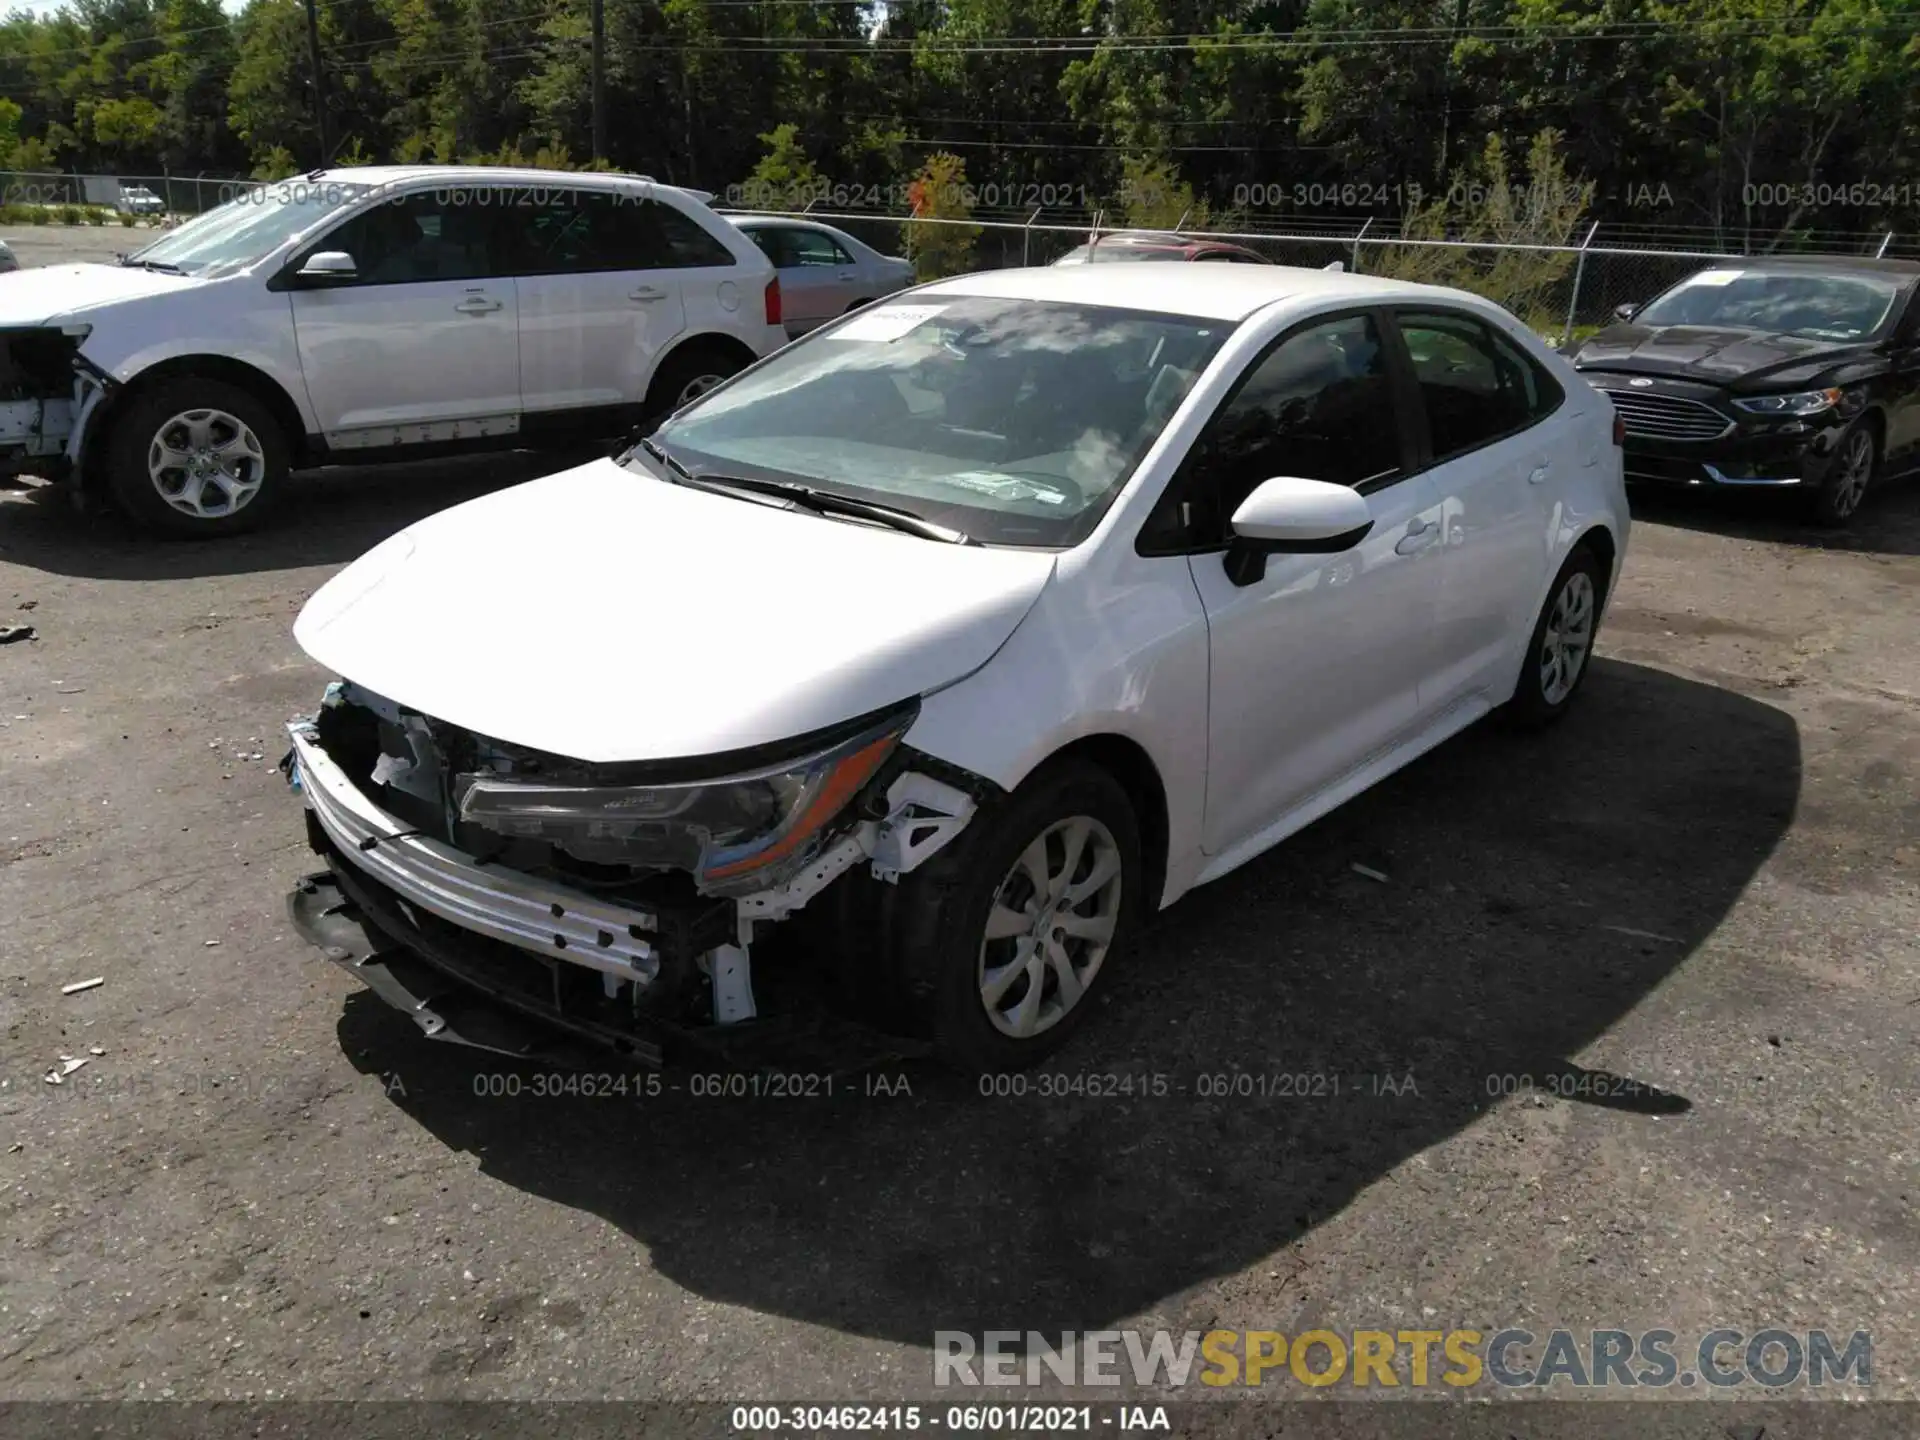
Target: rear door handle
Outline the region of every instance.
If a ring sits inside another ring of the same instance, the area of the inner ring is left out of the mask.
[[[841,281],[850,282],[854,281],[858,278],[857,272],[851,271],[844,271],[839,273],[838,277]]]
[[[498,311],[503,308],[503,302],[480,295],[474,295],[462,300],[454,308],[461,313],[474,314],[483,314]]]
[[[656,287],[648,286],[641,286],[629,292],[629,299],[638,302],[651,302],[666,298],[664,291]]]
[[[1535,485],[1541,484],[1548,479],[1550,472],[1550,466],[1544,463],[1535,467],[1528,476],[1528,483]]]
[[[1405,535],[1395,544],[1395,553],[1404,556],[1415,554],[1429,547],[1440,537],[1438,524],[1428,522],[1416,517],[1409,525]]]

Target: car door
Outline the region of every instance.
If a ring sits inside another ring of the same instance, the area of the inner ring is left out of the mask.
[[[1550,516],[1554,498],[1586,459],[1575,454],[1565,394],[1555,380],[1495,325],[1479,316],[1442,307],[1396,308],[1393,318],[1417,392],[1422,455],[1444,512],[1441,582],[1422,706],[1436,712],[1477,693],[1503,687],[1524,634],[1530,629],[1551,553]]]
[[[1190,540],[1190,571],[1208,618],[1210,662],[1204,849],[1215,855],[1248,841],[1411,731],[1418,718],[1418,684],[1437,592],[1438,505],[1428,479],[1419,475],[1380,315],[1357,310],[1306,322],[1275,342],[1253,363],[1197,441],[1164,501]],[[1374,524],[1357,546],[1335,553],[1274,554],[1251,584],[1236,581],[1225,558],[1232,512],[1259,483],[1280,475],[1351,484],[1366,495]]]
[[[1920,294],[1908,299],[1906,311],[1887,347],[1888,373],[1878,388],[1884,387],[1883,402],[1886,408],[1885,468],[1888,473],[1900,473],[1920,464]]]
[[[858,299],[861,274],[853,258],[829,233],[803,226],[779,226],[777,240],[783,304],[789,333],[797,337],[844,313]]]
[[[274,284],[289,291],[297,347],[309,399],[328,446],[338,450],[448,440],[517,429],[521,405],[517,288],[500,255],[497,221],[504,192],[482,185],[404,193],[358,211],[298,252]],[[351,275],[304,281],[296,274],[312,254],[345,251],[356,265]]]
[[[619,409],[642,403],[659,358],[686,326],[684,267],[678,263],[660,220],[661,201],[633,192],[558,185],[533,192],[512,211],[520,303],[520,361],[525,408],[530,416]],[[727,265],[733,258],[707,236]]]

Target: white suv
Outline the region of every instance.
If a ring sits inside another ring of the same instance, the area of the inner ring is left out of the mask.
[[[88,493],[101,490],[137,523],[165,534],[210,535],[256,525],[282,493],[290,468],[600,439],[669,412],[784,343],[777,274],[757,247],[691,193],[638,177],[476,167],[371,167],[326,171],[250,190],[114,265],[74,264],[0,277],[0,470],[66,473]]]

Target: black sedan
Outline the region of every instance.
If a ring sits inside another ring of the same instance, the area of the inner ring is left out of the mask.
[[[1622,305],[1613,324],[1579,346],[1572,359],[1594,387],[1608,394],[1624,420],[1626,474],[1630,482],[1700,486],[1793,487],[1804,495],[1809,516],[1828,525],[1847,522],[1877,479],[1920,466],[1920,263],[1840,257],[1736,260],[1696,273],[1642,306]]]

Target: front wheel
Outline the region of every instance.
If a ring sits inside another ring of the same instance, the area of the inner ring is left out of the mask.
[[[1589,670],[1606,576],[1596,554],[1584,545],[1572,553],[1556,577],[1530,638],[1518,683],[1506,710],[1507,717],[1524,726],[1541,726],[1564,715]]]
[[[283,494],[291,465],[287,440],[269,408],[251,393],[226,381],[183,375],[135,395],[113,424],[106,448],[106,477],[113,499],[133,523],[152,532],[175,537],[211,537],[251,529],[264,520]]]
[[[1103,768],[1069,759],[1039,771],[994,813],[983,812],[951,845],[902,881],[895,961],[919,1026],[946,1063],[971,1073],[1019,1070],[1037,1062],[1060,1046],[1087,1017],[1090,995],[1130,936],[1144,899],[1138,822],[1126,791]]]
[[[1815,524],[1839,526],[1848,522],[1858,510],[1876,476],[1879,465],[1879,449],[1875,432],[1869,424],[1859,423],[1843,435],[1822,483],[1808,493],[1808,516]]]

